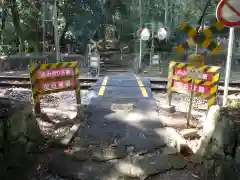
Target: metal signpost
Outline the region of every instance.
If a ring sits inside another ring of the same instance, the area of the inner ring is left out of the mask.
[[[92,54],[91,56],[90,54],[90,67],[94,69],[95,71],[96,69],[96,76],[99,76],[100,72],[100,55],[96,54]]]
[[[230,0],[232,1],[226,0],[221,0],[218,5],[217,7],[216,14],[218,20],[224,24],[224,26],[229,27],[230,27],[229,34],[228,50],[226,68],[225,80],[224,91],[223,102],[223,106],[226,106],[228,102],[228,91],[230,74],[231,68],[232,54],[234,42],[234,27],[240,26],[240,1],[238,0]]]
[[[152,60],[152,65],[159,65],[159,62],[160,58],[158,54],[156,55],[157,54],[153,55]]]
[[[150,31],[146,28],[142,28],[144,29],[140,29],[140,50],[139,57],[139,61],[138,66],[139,64],[138,70],[141,70],[142,64],[142,41],[146,41],[149,40],[150,36]]]
[[[158,72],[159,62],[160,58],[158,54],[156,54],[152,56],[150,60],[151,60],[151,70],[157,70]]]
[[[228,49],[227,57],[226,68],[225,76],[224,89],[223,102],[223,106],[226,106],[228,102],[228,91],[229,83],[231,68],[232,59],[232,55],[234,40],[234,28],[230,28],[229,36]]]
[[[197,69],[192,69],[188,71],[188,77],[190,77],[192,79],[191,86],[190,98],[189,102],[189,106],[187,114],[187,126],[189,126],[189,123],[191,118],[191,114],[193,101],[194,95],[195,81],[196,79],[201,80],[205,79],[204,78],[203,73],[202,73]]]
[[[154,47],[155,49],[154,44],[154,37],[155,27],[155,23],[153,19],[152,21],[152,30],[151,35],[152,33],[151,37],[152,39],[151,40],[151,44],[150,59],[149,70],[151,73],[152,69],[152,67],[153,63],[152,65],[153,61],[152,63],[154,54]]]
[[[139,59],[138,68],[138,72],[141,68],[142,54],[142,38],[140,38],[140,42],[139,53]],[[140,24],[139,23],[141,29],[142,27],[142,0],[139,0],[139,10]]]

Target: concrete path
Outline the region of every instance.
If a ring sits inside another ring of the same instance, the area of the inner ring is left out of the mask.
[[[176,147],[178,143],[178,139],[171,129],[163,127],[159,120],[156,103],[152,96],[150,88],[150,82],[146,79],[139,78],[133,74],[120,75],[105,77],[98,82],[95,91],[95,97],[91,98],[91,102],[88,108],[88,117],[87,121],[83,123],[71,145],[72,148],[70,152],[60,152],[54,157],[49,165],[49,169],[53,172],[72,179],[85,180],[96,180],[145,179],[150,176],[171,169],[180,169],[186,167],[186,162],[184,158],[178,154]]]

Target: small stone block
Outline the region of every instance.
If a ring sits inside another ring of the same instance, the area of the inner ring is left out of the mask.
[[[73,125],[69,131],[69,133],[61,140],[61,144],[66,145],[68,145],[73,138],[73,137],[80,127],[80,124],[77,124]]]
[[[168,112],[169,113],[175,113],[176,111],[176,110],[175,106],[171,105],[170,106],[168,105],[161,105],[160,108]]]
[[[184,129],[180,131],[180,134],[185,138],[190,138],[191,139],[196,138],[200,135],[198,135],[198,130],[196,129]]]

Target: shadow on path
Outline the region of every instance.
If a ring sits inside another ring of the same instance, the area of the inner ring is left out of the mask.
[[[170,169],[180,169],[186,167],[186,162],[184,158],[178,154],[176,147],[177,141],[172,133],[160,123],[156,110],[150,107],[148,108],[136,108],[129,112],[116,112],[111,109],[112,100],[105,100],[100,103],[94,99],[89,107],[89,114],[88,119],[79,130],[71,145],[71,152],[66,152],[60,151],[54,155],[52,160],[49,164],[49,171],[56,173],[64,177],[67,177],[71,179],[101,180],[112,179],[110,180],[131,179],[145,179],[152,175],[157,174]],[[140,100],[130,99],[125,101],[126,104],[135,102],[136,106]]]

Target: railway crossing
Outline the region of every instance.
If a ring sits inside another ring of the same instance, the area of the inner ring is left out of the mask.
[[[184,168],[187,164],[183,156],[178,155],[182,153],[192,154],[193,153],[182,136],[175,131],[175,129],[165,123],[158,113],[158,108],[152,92],[153,88],[152,83],[162,83],[166,86],[168,80],[168,86],[160,89],[174,91],[178,93],[184,93],[173,88],[179,90],[183,87],[175,86],[173,82],[185,83],[189,84],[192,80],[188,77],[188,71],[192,69],[192,65],[182,63],[172,62],[169,67],[170,79],[155,79],[141,77],[131,73],[118,74],[114,75],[107,75],[94,80],[90,78],[91,83],[96,81],[94,86],[91,87],[92,95],[90,102],[87,107],[87,117],[84,122],[79,122],[77,127],[71,138],[66,144],[70,147],[70,151],[65,151],[61,149],[53,156],[51,161],[48,165],[49,170],[61,176],[73,179],[108,179],[115,180],[131,178],[145,179],[150,176],[166,170]],[[23,80],[33,82],[34,94],[40,95],[69,90],[75,90],[77,97],[84,81],[88,78],[79,78],[79,72],[75,69],[74,62],[65,64],[63,63],[50,65],[45,64],[33,69],[38,69],[29,77],[24,77]],[[201,80],[194,81],[197,90],[205,88],[206,84],[213,86],[217,85],[219,81],[218,67],[202,66],[198,71],[208,76]],[[209,76],[213,78],[217,75],[218,78],[211,84]],[[185,94],[189,94],[190,87],[186,89],[184,84]],[[207,88],[214,96],[217,92]],[[202,95],[203,91],[197,91],[196,94]],[[76,121],[80,120],[81,116],[77,116]],[[82,104],[77,101],[76,105]],[[40,79],[37,75],[41,75]],[[18,80],[22,79],[18,76]],[[65,82],[73,82],[69,84]],[[41,74],[44,74],[44,79]]]
[[[87,119],[77,116],[73,122],[78,124],[74,134],[67,144],[69,150],[58,149],[59,153],[53,155],[47,169],[59,175],[71,179],[102,180],[109,179],[113,180],[128,179],[152,179],[148,177],[172,169],[181,169],[187,166],[187,159],[179,154],[186,156],[193,153],[184,139],[177,130],[163,123],[159,115],[157,103],[153,97],[153,87],[149,79],[137,76],[129,73],[129,74],[106,75],[97,79],[95,85],[91,87],[92,96],[87,107]],[[216,99],[220,77],[220,67],[208,66],[204,65],[204,61],[196,60],[196,54],[194,63],[187,63],[170,62],[168,72],[167,86],[160,89],[167,90],[168,105],[171,106],[172,94],[175,93],[190,94],[190,105],[188,109],[188,118],[190,117],[192,100],[195,95],[208,100],[208,108],[216,103]],[[41,113],[40,100],[43,95],[65,91],[75,91],[76,102],[64,103],[69,104],[76,104],[77,114],[82,114],[81,108],[81,89],[85,86],[79,82],[80,69],[79,62],[63,62],[51,64],[37,64],[30,66],[30,76],[27,81],[32,82],[27,84],[32,90],[34,109],[37,115]],[[216,54],[220,52],[221,47],[212,41],[212,33],[214,30],[221,31],[224,27],[223,22],[219,22],[201,33],[186,24],[181,26],[181,30],[189,35],[189,36],[196,44],[200,45]],[[227,95],[229,77],[232,52],[231,43],[234,31],[231,29],[230,38],[226,78],[225,95]],[[190,44],[187,42],[177,47],[177,51],[181,53],[186,49],[190,48]],[[100,66],[99,62],[99,58],[95,58],[96,62],[90,64],[99,70]],[[140,37],[143,41],[149,39],[150,33],[147,33],[147,38]],[[140,51],[139,68],[141,64],[141,59],[142,45]],[[190,127],[189,121],[183,129]],[[165,118],[169,121],[168,117],[164,114]],[[72,133],[72,127],[69,131]]]
[[[167,79],[158,79],[139,77],[132,73],[126,74],[120,74],[101,77],[97,79],[90,79],[91,82],[96,81],[91,90],[93,95],[87,108],[87,120],[82,122],[78,130],[73,137],[71,142],[69,143],[70,151],[66,152],[62,149],[52,157],[51,161],[48,165],[49,170],[61,176],[73,179],[117,179],[134,177],[135,178],[145,179],[152,175],[166,170],[184,168],[186,165],[186,160],[178,154],[186,147],[186,143],[178,133],[170,127],[165,127],[158,114],[158,108],[152,92],[153,87],[151,83],[163,83],[166,85]],[[88,78],[77,78],[81,82],[79,87]],[[179,68],[189,68],[185,65],[180,63]],[[206,70],[202,69],[203,73]],[[184,82],[186,77],[183,77]],[[25,81],[30,79],[25,78]],[[168,89],[164,86],[163,89]],[[208,70],[210,68],[204,67]],[[51,81],[53,83],[54,77]],[[190,149],[187,150],[192,153]]]

